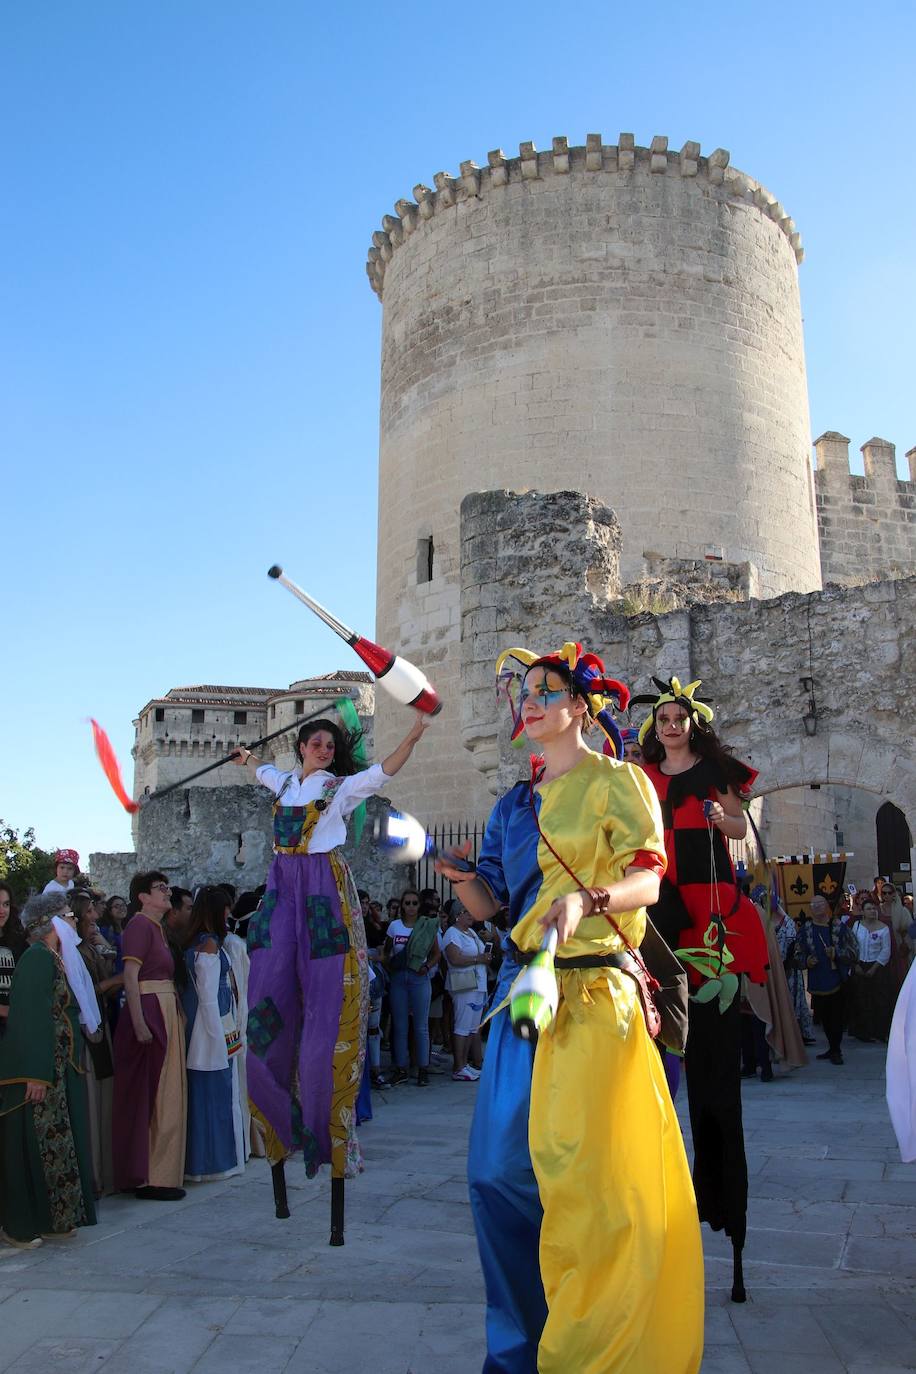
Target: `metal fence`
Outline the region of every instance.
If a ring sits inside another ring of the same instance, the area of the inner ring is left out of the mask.
[[[471,841],[469,859],[476,864],[485,829],[485,822],[462,821],[445,823],[428,829],[437,849],[444,849]],[[742,862],[747,870],[751,870],[761,857],[755,832],[750,831],[744,840],[727,839],[726,843],[733,863],[736,867]],[[453,885],[446,879],[435,873],[432,858],[426,857],[417,864],[417,888],[434,888],[439,892],[443,901],[454,895]]]
[[[474,822],[465,821],[446,823],[430,828],[429,833],[437,849],[445,849],[471,841],[469,859],[476,863],[485,828],[485,822]],[[417,865],[417,884],[420,889],[427,887],[434,888],[439,892],[443,901],[453,895],[453,885],[446,879],[435,873],[433,866],[434,860],[426,856]]]

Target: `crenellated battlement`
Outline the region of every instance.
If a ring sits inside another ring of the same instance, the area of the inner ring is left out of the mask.
[[[895,445],[881,437],[872,437],[861,448],[865,475],[851,474],[849,460],[849,437],[830,430],[814,441],[817,465],[814,474],[823,581],[850,584],[909,575],[916,571],[916,447],[907,452],[910,480],[900,480],[897,475]]]
[[[394,252],[413,234],[422,231],[424,222],[455,205],[483,198],[493,190],[519,183],[566,176],[623,175],[673,176],[702,179],[728,201],[753,206],[780,227],[800,264],[804,255],[800,233],[780,202],[754,179],[730,165],[730,153],[721,147],[702,157],[698,142],[688,141],[678,150],[669,149],[667,136],[655,135],[647,148],[636,144],[633,133],[621,133],[616,144],[604,144],[601,134],[588,134],[585,146],[570,146],[565,136],[553,138],[550,151],[538,151],[532,142],[520,143],[518,157],[507,157],[501,148],[488,153],[485,167],[471,160],[461,162],[458,176],[441,170],[433,177],[434,189],[420,182],[413,189],[413,199],[400,198],[395,204],[396,215],[383,215],[380,229],[373,233],[366,268],[372,289],[382,298],[386,268]]]

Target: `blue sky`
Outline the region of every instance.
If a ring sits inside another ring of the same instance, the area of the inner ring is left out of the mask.
[[[519,141],[633,132],[643,145],[655,134],[730,148],[733,163],[761,180],[796,218],[808,252],[801,271],[813,433],[840,428],[858,446],[877,433],[904,451],[916,443],[911,332],[915,309],[912,66],[916,25],[912,4],[633,5],[313,5],[282,0],[12,0],[0,8],[0,137],[3,143],[3,207],[0,213],[0,395],[6,627],[0,702],[6,734],[0,815],[19,828],[34,824],[40,844],[128,849],[130,826],[94,765],[86,716],[107,725],[130,778],[131,720],[141,705],[175,685],[203,682],[275,685],[347,664],[348,652],[264,575],[274,560],[361,631],[373,627],[380,308],[363,273],[371,232],[416,183],[498,146],[516,154]]]

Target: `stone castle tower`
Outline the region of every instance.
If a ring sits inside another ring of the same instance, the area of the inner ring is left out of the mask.
[[[548,153],[523,143],[515,159],[491,151],[485,167],[463,162],[458,177],[439,172],[433,189],[419,184],[374,235],[366,271],[383,304],[377,636],[425,668],[451,708],[421,776],[411,778],[411,803],[428,821],[489,810],[490,794],[459,738],[459,507],[467,491],[495,489],[582,490],[613,508],[621,522],[621,581],[637,581],[648,566],[717,562],[742,566],[749,594],[766,597],[821,587],[797,264],[802,256],[800,237],[782,205],[752,178],[732,168],[722,148],[703,158],[696,142],[670,152],[666,137],[639,148],[629,133],[610,146],[594,133],[581,148],[557,137]],[[403,715],[379,697],[376,745],[383,755],[403,732]],[[530,590],[550,604],[553,561],[530,569]],[[493,657],[512,628],[493,622]]]

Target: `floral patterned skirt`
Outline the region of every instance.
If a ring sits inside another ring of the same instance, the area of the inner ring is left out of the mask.
[[[88,1137],[84,1081],[68,1063],[54,1065],[57,1071],[42,1103],[26,1104],[5,1116],[0,1124],[3,1157],[0,1171],[4,1180],[0,1202],[3,1231],[16,1240],[31,1240],[38,1236],[69,1231],[72,1227],[95,1224],[90,1142]]]

